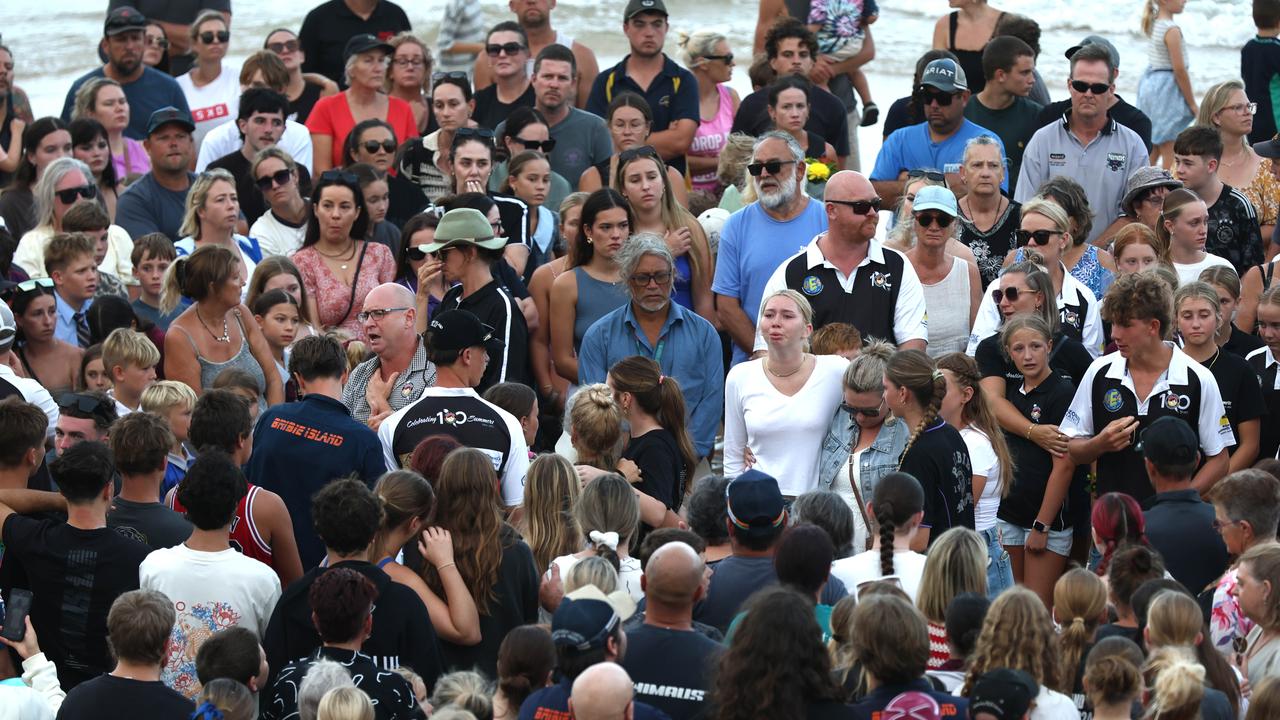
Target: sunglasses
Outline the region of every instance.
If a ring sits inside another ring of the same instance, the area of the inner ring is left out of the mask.
[[[455,130],[455,139],[454,144],[457,145],[459,140],[467,138],[477,138],[491,143],[495,135],[492,130],[485,128],[477,128],[463,127]]]
[[[107,398],[102,399],[89,395],[77,393],[66,393],[59,397],[58,402],[59,407],[65,409],[75,409],[82,413],[86,413],[103,418],[109,417],[109,412],[113,407],[114,401]]]
[[[154,36],[150,36],[146,38],[146,44],[149,46],[156,47],[163,50],[168,48],[169,44],[167,38]]]
[[[230,31],[222,30],[224,31],[208,31],[200,33],[199,38],[205,44],[211,44],[215,43],[222,44],[229,42],[230,36]]]
[[[1059,231],[1043,229],[1034,231],[1028,231],[1020,229],[1015,232],[1018,247],[1022,247],[1032,243],[1039,246],[1046,246],[1053,235],[1059,235],[1064,234]]]
[[[373,154],[381,150],[389,154],[394,153],[397,147],[396,143],[392,139],[387,139],[380,142],[372,140],[363,142],[361,145],[367,153]]]
[[[991,296],[993,300],[997,305],[1001,303],[1003,299],[1007,299],[1011,303],[1017,302],[1021,294],[1030,294],[1034,291],[1028,290],[1019,290],[1016,286],[1004,289],[992,289]]]
[[[771,175],[777,175],[784,166],[795,164],[796,160],[771,160],[764,162],[754,162],[747,165],[748,172],[754,177],[759,177],[763,171],[767,171]]]
[[[556,139],[549,139],[544,141],[530,140],[515,137],[510,140],[519,144],[527,150],[537,150],[546,153],[552,152],[556,145]]]
[[[734,55],[731,53],[724,55],[704,55],[702,59],[711,60],[716,60],[724,62],[727,65],[733,63]]]
[[[282,42],[268,43],[265,48],[277,55],[287,53],[294,53],[298,51],[300,46],[298,39],[292,39]]]
[[[350,184],[358,184],[358,180],[357,176],[344,170],[336,169],[332,169],[321,173],[320,180],[324,182]]]
[[[946,214],[942,213],[922,212],[914,215],[915,220],[921,227],[928,228],[936,223],[939,228],[946,229],[951,225],[955,218]]]
[[[647,287],[652,283],[656,283],[659,287],[664,286],[671,282],[673,273],[669,271],[652,273],[639,273],[631,275],[629,279],[632,285],[638,288],[643,288]]]
[[[283,169],[270,175],[264,176],[256,179],[255,184],[264,193],[271,190],[273,186],[285,186],[290,180],[293,174],[287,169]]]
[[[411,247],[406,249],[406,258],[412,261],[417,262],[425,260],[427,256],[427,253],[419,247]]]
[[[440,81],[448,79],[469,81],[466,71],[437,71],[432,74],[431,78],[433,85]]]
[[[920,98],[923,105],[927,105],[932,102],[936,102],[940,107],[947,107],[951,105],[956,95],[948,93],[944,93],[928,90],[920,90]]]
[[[942,183],[946,182],[945,174],[935,170],[918,170],[909,171],[907,177],[908,181],[921,179],[925,179],[936,182]]]
[[[657,150],[652,145],[644,145],[631,148],[620,153],[618,157],[620,164],[624,164],[632,160],[640,157],[657,158],[658,156]]]
[[[859,407],[850,405],[846,403],[842,402],[840,408],[845,412],[852,416],[861,415],[870,418],[878,417],[881,413],[880,406],[870,407]]]
[[[1102,95],[1109,91],[1111,87],[1109,84],[1099,83],[1089,83],[1079,80],[1073,80],[1070,84],[1071,88],[1080,93],[1091,93],[1095,95]]]
[[[55,191],[55,195],[62,204],[68,205],[74,203],[78,198],[89,199],[94,198],[97,194],[96,186],[91,184]]]
[[[505,52],[506,55],[513,56],[525,50],[524,46],[517,42],[510,42],[503,44],[486,44],[486,54],[492,57],[496,57]]]
[[[826,199],[825,202],[849,207],[855,214],[862,215],[866,215],[873,211],[880,211],[882,202],[881,198],[877,197],[871,200],[859,200],[855,201]]]

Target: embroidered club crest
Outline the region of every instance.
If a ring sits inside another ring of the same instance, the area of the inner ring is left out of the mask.
[[[1113,388],[1107,391],[1104,395],[1103,400],[1104,406],[1109,412],[1114,412],[1120,409],[1123,403],[1122,396],[1118,389]]]
[[[1041,407],[1037,404],[1033,404],[1030,413],[1030,419],[1033,421],[1038,423],[1042,415],[1042,411]]]
[[[821,293],[823,289],[823,283],[816,275],[809,275],[804,278],[801,283],[801,289],[804,294],[811,296],[815,296]]]
[[[1107,153],[1107,166],[1110,171],[1115,172],[1119,172],[1126,166],[1127,156],[1125,153],[1113,153]]]
[[[401,389],[401,394],[403,398],[408,399],[412,396],[413,391],[413,387],[412,383],[406,383]]]
[[[871,287],[887,291],[892,291],[892,280],[888,274],[880,272],[873,272],[871,276]]]

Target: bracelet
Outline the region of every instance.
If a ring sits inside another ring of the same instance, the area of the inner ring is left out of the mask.
[[[1035,423],[1030,423],[1026,435],[1026,439],[1031,440],[1031,433],[1035,427]]]
[[[438,573],[444,569],[450,567],[456,567],[456,562],[451,562],[437,567],[436,569]]]

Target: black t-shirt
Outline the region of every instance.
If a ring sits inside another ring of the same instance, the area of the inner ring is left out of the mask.
[[[142,681],[110,675],[100,675],[81,684],[68,692],[57,714],[58,720],[95,720],[118,713],[122,716],[127,715],[132,720],[187,720],[195,709],[194,703],[159,681]]]
[[[303,92],[295,99],[290,100],[290,118],[303,125],[316,102],[322,97],[323,86],[315,83],[305,82]]]
[[[1227,417],[1237,444],[1229,447],[1228,452],[1233,453],[1237,450],[1240,436],[1238,428],[1240,422],[1263,418],[1263,426],[1271,421],[1265,417],[1268,413],[1256,372],[1244,359],[1220,348],[1215,355],[1202,364],[1212,372],[1219,387]]]
[[[249,227],[266,212],[269,207],[264,196],[258,188],[251,170],[252,162],[238,149],[209,163],[209,169],[224,169],[230,172],[236,180],[236,190],[241,211]],[[311,186],[311,177],[305,166],[298,162],[296,166],[298,174],[298,188],[303,198],[308,197]]]
[[[621,664],[634,682],[636,698],[650,704],[666,713],[674,720],[683,720],[697,717],[704,709],[713,674],[725,647],[692,630],[672,630],[647,624],[627,632],[627,650]]]
[[[150,547],[107,528],[82,530],[55,520],[37,520],[19,515],[10,515],[3,525],[3,563],[19,565],[35,598],[30,615],[44,652],[56,665],[61,686],[66,690],[110,670],[114,665],[107,643],[106,619],[112,603],[122,594],[139,588],[138,566],[151,551]]]
[[[415,215],[423,211],[428,206],[428,200],[420,187],[400,174],[387,176],[389,205],[385,221],[389,222],[397,228],[402,228],[407,221]],[[400,255],[399,248],[394,248],[393,253],[398,259]]]
[[[501,350],[491,350],[487,367],[476,391],[482,394],[490,387],[501,382],[516,382],[532,386],[532,380],[529,361],[529,333],[525,319],[511,294],[495,280],[464,298],[462,285],[457,285],[449,289],[437,307],[436,313],[454,309],[468,310],[494,329],[497,339],[505,343]]]
[[[299,42],[306,58],[302,68],[304,72],[315,72],[323,75],[345,88],[344,67],[344,50],[349,39],[358,34],[366,33],[374,35],[382,42],[386,42],[399,33],[412,30],[409,20],[402,7],[389,0],[378,0],[368,18],[362,18],[354,13],[343,0],[330,0],[308,11],[298,33]]]
[[[975,525],[971,459],[965,442],[957,430],[939,418],[932,426],[922,431],[905,453],[899,469],[915,477],[920,483],[924,491],[925,501],[923,525],[930,528],[930,544],[949,528],[962,526],[972,529]]]
[[[185,518],[163,503],[138,503],[117,497],[107,515],[107,526],[124,536],[146,545],[153,549],[170,548],[182,543],[191,536],[193,527]]]
[[[1277,364],[1265,365],[1269,351],[1264,347],[1249,354],[1247,361],[1253,368],[1259,380],[1261,391],[1267,410],[1267,414],[1273,418],[1280,417],[1280,390],[1276,389]],[[1280,448],[1280,422],[1262,422],[1259,452],[1258,458],[1274,458]]]
[[[1205,250],[1210,253],[1222,257],[1233,265],[1238,275],[1243,276],[1247,269],[1265,262],[1265,254],[1256,211],[1250,201],[1240,192],[1224,184],[1218,198],[1208,209],[1208,227]]]
[[[481,128],[494,129],[501,123],[516,109],[520,107],[535,107],[535,95],[530,82],[522,94],[513,103],[505,103],[498,99],[496,83],[474,93],[475,110],[471,117]]]
[[[1006,154],[1008,188],[1016,188],[1024,149],[1031,137],[1040,127],[1036,122],[1041,105],[1025,97],[1014,96],[1012,104],[1005,108],[996,110],[986,107],[978,97],[976,88],[965,108],[964,117],[972,122],[997,134],[1004,146]]]
[[[1108,110],[1108,117],[1129,128],[1137,133],[1149,151],[1151,150],[1151,120],[1139,109],[1125,101],[1117,94],[1115,104]],[[1061,120],[1071,106],[1070,100],[1063,100],[1046,105],[1037,118],[1037,129]]]
[[[1280,71],[1280,38],[1256,36],[1241,47],[1241,73],[1248,98],[1257,102],[1257,111],[1253,118],[1253,124],[1248,139],[1251,144],[1270,140],[1277,131],[1272,95],[1278,81],[1276,76]]]
[[[1249,353],[1260,348],[1265,344],[1259,336],[1247,333],[1232,325],[1231,333],[1228,341],[1220,348],[1241,358],[1247,357]]]
[[[901,128],[920,123],[922,119],[917,107],[913,105],[911,96],[907,96],[894,101],[886,114],[882,130],[883,138],[887,139],[890,134]]]
[[[1005,431],[1014,470],[1013,484],[1007,496],[1001,500],[997,515],[1000,519],[1022,528],[1030,528],[1038,516],[1053,466],[1052,456],[1026,437],[1025,432],[1021,435]],[[1040,384],[1028,393],[1022,392],[1021,381],[1007,383],[1006,398],[1030,423],[1055,425],[1060,424],[1074,397],[1074,387],[1052,371]],[[1071,493],[1069,491],[1062,506],[1051,524],[1052,530],[1062,530],[1069,526]]]
[[[635,461],[641,472],[641,480],[636,487],[642,492],[661,501],[669,508],[675,511],[679,510],[683,496],[686,478],[686,471],[675,436],[664,428],[658,428],[630,440],[621,457]]]
[[[1059,333],[1054,342],[1049,361],[1051,371],[1066,381],[1073,390],[1078,385],[1094,359],[1076,338]],[[1006,382],[1006,393],[1012,388],[1015,392],[1022,384],[1024,376],[1017,368],[1016,364],[1006,356],[1000,345],[999,332],[986,338],[979,343],[975,356],[982,377],[1003,377]]]
[[[1016,247],[1016,232],[1020,227],[1020,203],[1009,200],[1005,211],[993,227],[984,232],[978,230],[969,219],[961,215],[959,240],[972,251],[981,276],[982,287],[986,288],[998,277],[1006,256],[1010,250]]]
[[[810,113],[805,129],[817,134],[832,144],[837,156],[844,157],[850,154],[848,138],[848,117],[843,103],[833,94],[811,84],[808,93]],[[768,89],[762,89],[742,99],[732,125],[732,132],[758,136],[771,129],[773,125],[768,113]]]
[[[404,677],[393,671],[377,666],[370,657],[362,653],[333,647],[321,647],[311,656],[289,662],[279,672],[274,685],[264,691],[260,720],[280,720],[299,717],[299,699],[302,682],[312,665],[320,658],[336,662],[346,668],[355,686],[369,696],[373,702],[377,720],[406,720],[419,717],[419,711],[412,687]]]

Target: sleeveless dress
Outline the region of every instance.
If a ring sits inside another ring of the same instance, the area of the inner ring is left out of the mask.
[[[972,301],[969,275],[966,260],[953,256],[953,265],[945,278],[936,284],[922,284],[927,316],[929,341],[926,352],[932,357],[937,358],[952,352],[963,352],[967,347],[970,331],[970,306]]]
[[[1166,33],[1178,26],[1172,19],[1157,19],[1153,25],[1148,47],[1148,67],[1138,82],[1137,107],[1150,118],[1152,125],[1151,139],[1153,144],[1172,142],[1180,132],[1188,126],[1194,118],[1175,81],[1172,64],[1165,38]],[[1185,41],[1182,48],[1182,59],[1184,67],[1189,67]]]
[[[251,352],[243,319],[237,309],[234,314],[242,336],[240,351],[229,360],[221,362],[211,361],[202,356],[194,340],[184,328],[174,325],[176,329],[182,330],[191,344],[200,367],[201,389],[210,389],[214,381],[220,373],[230,368],[235,368],[246,372],[253,377],[259,388],[259,410],[266,408],[263,396],[266,386],[266,381],[263,369]]]
[[[598,280],[592,277],[582,266],[572,268],[577,285],[577,303],[575,312],[574,335],[574,351],[578,351],[585,334],[592,324],[608,313],[627,303],[629,297],[621,285]]]
[[[696,132],[688,155],[696,157],[717,157],[725,146],[733,124],[734,117],[731,91],[728,84],[719,84],[717,88],[719,99],[719,106],[716,116],[709,120],[702,120]],[[692,186],[694,190],[714,192],[718,186],[717,172],[713,171],[693,175]]]

